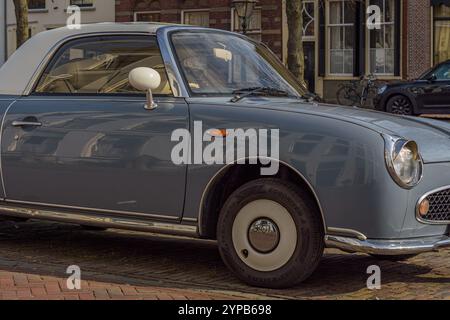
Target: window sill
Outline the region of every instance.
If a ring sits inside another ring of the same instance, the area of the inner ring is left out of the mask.
[[[44,8],[42,9],[29,9],[29,13],[48,13],[49,11],[48,9]]]
[[[96,7],[94,6],[90,7],[79,7],[80,9],[80,11],[95,11],[96,9]],[[66,12],[67,12],[67,9],[63,10]]]

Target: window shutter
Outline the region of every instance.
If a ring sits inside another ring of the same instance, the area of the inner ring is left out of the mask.
[[[324,77],[326,72],[325,70],[326,68],[326,37],[325,14],[325,4],[324,0],[320,0],[319,3],[319,10],[318,14],[319,22],[318,39],[319,43],[319,50],[318,73],[320,77]]]
[[[401,22],[402,18],[401,9],[401,0],[395,0],[395,54],[395,60],[394,75],[397,76],[401,76]]]
[[[361,76],[365,74],[366,56],[365,52],[366,34],[366,8],[364,3],[358,2],[355,5],[355,26],[354,57],[354,76]]]

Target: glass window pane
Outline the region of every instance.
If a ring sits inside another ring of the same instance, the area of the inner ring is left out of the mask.
[[[343,67],[344,59],[343,52],[342,50],[338,50],[336,51],[331,51],[330,56],[330,72],[333,74],[340,74],[344,72]]]
[[[385,52],[386,62],[385,69],[385,73],[394,73],[395,71],[395,50],[391,49],[387,49]]]
[[[340,1],[332,1],[333,2],[330,2],[329,16],[330,14],[329,23],[332,24],[340,24],[342,21],[342,2]]]
[[[450,63],[446,63],[448,64],[444,64],[438,68],[435,69],[433,73],[436,77],[437,79],[442,80],[450,80]]]
[[[344,1],[344,23],[349,24],[353,24],[355,21],[355,14],[356,16],[355,9],[355,3],[352,1]]]
[[[384,17],[384,21],[387,22],[391,22],[395,21],[395,0],[385,0]]]
[[[441,5],[439,6],[435,6],[434,9],[434,17],[437,18],[450,18],[450,6]]]
[[[39,9],[45,9],[46,7],[46,5],[45,0],[28,0],[28,7],[30,10]]]
[[[384,28],[383,25],[381,29],[375,29],[370,31],[370,40],[371,44],[370,47],[373,48],[384,48]]]
[[[303,35],[306,36],[314,36],[315,32],[315,27],[314,20],[315,22],[314,7],[314,2],[304,2],[303,9]]]
[[[394,25],[386,25],[385,28],[385,48],[394,49],[395,47],[395,35],[394,31],[395,27]]]
[[[209,12],[205,11],[200,11],[196,12],[185,12],[184,15],[184,23],[187,24],[197,26],[205,27],[209,27],[210,25],[209,16]]]
[[[132,69],[139,67],[150,67],[159,72],[162,81],[160,87],[154,90],[154,94],[171,95],[171,90],[167,78],[163,61],[155,38],[132,36],[125,38],[121,37],[95,38],[72,41],[61,48],[42,76],[35,92],[41,93],[86,94],[118,94],[141,93],[129,84],[128,77]]]
[[[141,22],[160,22],[161,20],[160,14],[159,12],[157,13],[136,13],[136,21]]]
[[[289,94],[298,96],[298,84],[293,82],[290,76],[276,57],[262,46],[236,36],[225,35],[217,32],[191,32],[187,31],[172,34],[171,38],[179,65],[183,72],[190,88],[195,95],[214,94],[223,94],[228,95],[239,89],[254,87],[270,87],[285,91]]]
[[[330,27],[330,39],[331,49],[342,49],[343,47],[343,28],[341,27]]]
[[[450,59],[450,19],[447,21],[436,21],[434,30],[435,40],[434,39],[435,44],[434,53],[435,59],[434,63],[439,63]]]
[[[345,39],[344,48],[347,49],[353,49],[355,41],[354,27],[344,27],[345,31]]]
[[[344,53],[344,73],[349,74],[353,74],[353,59],[354,53],[353,55],[353,50],[345,50]]]
[[[374,73],[386,73],[385,70],[386,59],[385,58],[385,50],[383,49],[371,49],[371,71]]]

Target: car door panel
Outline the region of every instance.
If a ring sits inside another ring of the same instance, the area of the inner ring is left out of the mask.
[[[430,111],[443,111],[443,109],[450,107],[450,81],[439,80],[432,82],[421,82],[420,86],[413,88],[418,98],[417,99],[420,106],[423,107],[425,112]]]
[[[179,98],[158,98],[158,108],[152,111],[144,109],[145,98],[135,98],[49,97],[31,97],[22,98],[11,108],[6,116],[3,135],[2,158],[6,195],[8,200],[115,211],[116,212],[149,214],[164,217],[182,217],[185,188],[186,167],[173,164],[171,157],[172,144],[170,140],[172,131],[181,128],[188,128],[188,110],[184,100]],[[13,126],[14,121],[24,121],[35,118],[42,126]]]
[[[0,124],[4,118],[5,115],[7,110],[14,104],[17,98],[18,97],[10,96],[4,96],[0,95]],[[3,187],[3,183],[0,183],[0,199],[4,199],[5,195]],[[0,182],[3,181],[2,173],[0,169]],[[0,168],[1,170],[1,166],[0,164]]]

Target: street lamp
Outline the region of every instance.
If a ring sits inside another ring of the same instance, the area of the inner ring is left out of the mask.
[[[258,1],[256,0],[233,0],[231,5],[235,8],[237,15],[239,19],[242,23],[242,30],[243,34],[246,34],[249,22],[254,10],[256,5]]]

